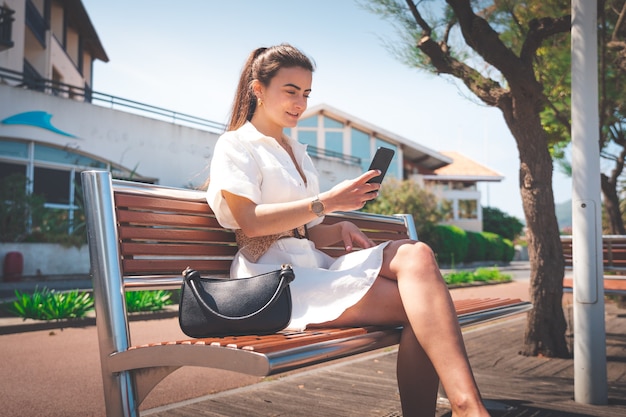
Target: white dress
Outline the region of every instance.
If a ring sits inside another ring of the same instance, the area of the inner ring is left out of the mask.
[[[254,263],[238,252],[231,266],[231,278],[237,278],[251,276],[278,269],[281,264],[288,263],[294,267],[295,279],[291,285],[293,310],[289,329],[304,329],[308,323],[319,323],[335,319],[347,308],[359,301],[371,286],[379,273],[382,263],[384,244],[368,249],[353,252],[338,258],[333,258],[316,249],[313,243],[307,239],[283,238],[273,243],[269,250]],[[307,179],[305,184],[289,155],[275,140],[260,133],[250,122],[237,130],[224,133],[217,142],[211,162],[207,200],[221,225],[230,229],[240,229],[221,194],[222,189],[247,198],[257,204],[285,202],[309,198],[313,200],[319,192],[319,182],[317,172],[306,150],[306,146],[290,139],[290,145]],[[309,229],[322,222],[321,218],[308,223]]]

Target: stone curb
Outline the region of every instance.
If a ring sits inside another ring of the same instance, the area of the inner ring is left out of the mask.
[[[96,323],[95,314],[91,313],[88,317],[77,319],[67,319],[56,321],[49,321],[29,319],[23,319],[18,317],[0,318],[0,335],[20,333],[45,330],[62,330],[65,328],[77,328],[91,326],[95,326]],[[129,321],[138,321],[164,319],[178,317],[178,305],[165,306],[164,310],[153,312],[147,312],[131,313]]]

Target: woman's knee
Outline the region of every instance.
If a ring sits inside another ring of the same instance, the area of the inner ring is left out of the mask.
[[[393,247],[393,251],[390,255],[387,266],[389,268],[390,274],[398,279],[408,278],[412,279],[425,280],[433,279],[440,280],[442,279],[436,260],[435,256],[431,248],[425,243],[413,241],[402,241]]]
[[[436,266],[436,259],[433,251],[427,244],[417,241],[405,241],[397,249],[395,258],[403,264],[411,264],[426,267]]]

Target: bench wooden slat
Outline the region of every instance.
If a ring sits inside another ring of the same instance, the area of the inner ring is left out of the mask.
[[[194,214],[207,214],[211,212],[206,201],[194,201],[187,199],[177,199],[172,197],[154,196],[139,195],[126,193],[123,191],[115,192],[115,203],[117,208],[132,208],[135,210],[143,209],[153,211],[159,211],[185,213]]]
[[[122,266],[126,275],[149,274],[176,274],[180,275],[185,268],[189,267],[196,270],[202,274],[222,274],[230,270],[231,259],[214,259],[210,260],[186,259],[122,259]]]
[[[603,280],[604,290],[604,294],[626,295],[626,279],[618,277],[614,278],[610,276],[604,276]],[[564,290],[569,291],[573,290],[574,283],[573,282],[573,278],[566,277],[563,281]]]
[[[214,217],[197,215],[179,214],[174,212],[170,213],[165,213],[149,211],[118,210],[117,215],[118,222],[121,224],[134,224],[139,226],[143,225],[150,226],[154,225],[179,227],[184,228],[222,228]]]
[[[159,242],[158,244],[152,243],[144,243],[122,242],[121,247],[122,255],[127,254],[134,257],[141,256],[175,257],[180,255],[210,257],[212,256],[219,257],[233,257],[237,250],[237,246],[232,246],[208,244],[199,244],[187,245],[183,244]]]
[[[233,244],[235,243],[234,233],[224,230],[174,230],[170,228],[151,228],[120,225],[118,229],[119,238],[123,240],[156,241],[154,242],[203,242],[207,244],[211,244],[215,243],[222,244],[226,243]]]
[[[607,272],[626,272],[626,236],[616,235],[604,235],[602,238],[602,267]],[[561,236],[561,243],[566,269],[573,269],[573,253],[572,236]]]
[[[274,335],[191,339],[155,343],[131,347],[127,351],[114,354],[111,359],[111,370],[116,371],[162,366],[164,362],[169,363],[165,356],[172,355],[179,349],[184,358],[177,355],[176,365],[212,366],[216,368],[240,371],[259,376],[270,375],[305,366],[399,343],[401,327],[364,327],[362,328],[332,328],[312,329],[301,332],[280,332]],[[459,313],[459,321],[464,326],[479,323],[530,310],[530,303],[514,299],[477,299],[454,301],[461,305],[472,306],[468,312]],[[503,314],[494,310],[505,306],[509,309]],[[493,307],[485,310],[476,307],[480,304]]]

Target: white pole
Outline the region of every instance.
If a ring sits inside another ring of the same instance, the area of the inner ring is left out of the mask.
[[[602,244],[599,153],[598,142],[599,129],[598,100],[597,0],[572,0],[572,27],[571,31],[572,113],[573,242],[574,310],[574,397],[576,402],[599,405],[607,404],[608,398],[606,358],[606,336],[604,316],[605,310],[602,259]]]

